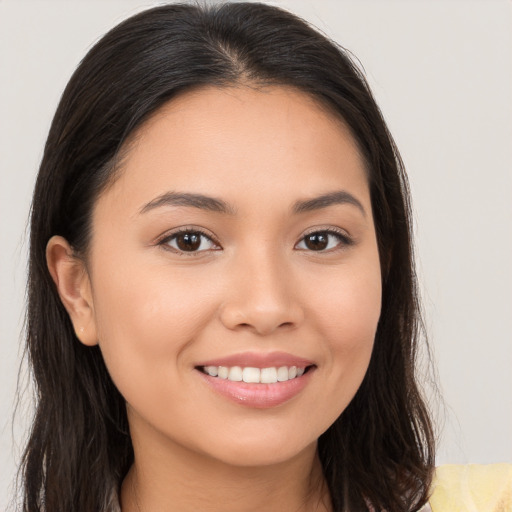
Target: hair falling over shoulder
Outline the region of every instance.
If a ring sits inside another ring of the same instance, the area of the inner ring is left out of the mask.
[[[106,34],[87,54],[67,84],[51,126],[34,191],[31,217],[26,344],[36,391],[36,412],[20,469],[24,512],[85,512],[114,510],[120,484],[134,459],[124,400],[112,382],[98,347],[88,347],[79,343],[47,268],[44,249],[53,234],[67,238],[77,256],[86,259],[91,230],[91,212],[98,195],[115,178],[116,166],[131,135],[158,108],[184,90],[208,85],[277,84],[292,86],[316,98],[346,122],[358,144],[366,164],[382,269],[382,310],[369,369],[358,392],[346,410],[319,439],[319,453],[335,511],[384,510],[396,512],[417,510],[427,501],[434,465],[434,437],[429,413],[418,387],[416,371],[417,351],[423,336],[413,259],[411,217],[407,179],[397,149],[364,78],[345,51],[297,17],[279,8],[257,3],[229,3],[212,6],[172,4],[150,9],[126,20]]]

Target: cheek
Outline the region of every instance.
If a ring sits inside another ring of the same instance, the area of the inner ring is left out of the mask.
[[[326,364],[334,386],[332,392],[338,395],[337,405],[342,409],[347,406],[359,387],[367,370],[371,356],[376,332],[381,310],[381,279],[379,266],[377,261],[363,267],[358,272],[351,268],[341,268],[338,277],[329,283],[336,282],[337,287],[320,282],[310,296],[311,304],[314,304],[316,323],[315,327],[324,341],[326,352]]]
[[[172,370],[182,363],[182,355],[188,345],[202,328],[214,310],[213,301],[199,281],[190,281],[184,273],[171,272],[163,266],[157,269],[146,265],[131,266],[125,261],[121,272],[112,268],[96,273],[94,291],[94,311],[100,347],[111,376],[123,394],[130,389],[136,381],[141,388],[166,371],[166,380],[176,373]]]
[[[335,278],[330,277],[325,283],[320,283],[312,293],[311,301],[315,306],[319,329],[323,330],[327,338],[331,340],[332,349],[349,350],[356,349],[361,345],[373,340],[381,310],[381,279],[379,267],[374,265],[370,265],[361,271],[354,271],[350,268],[340,270],[339,276]]]

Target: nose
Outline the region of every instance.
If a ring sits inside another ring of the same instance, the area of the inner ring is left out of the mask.
[[[221,307],[220,318],[225,327],[231,330],[246,330],[261,336],[266,336],[278,330],[297,328],[303,320],[304,312],[295,288],[289,265],[270,254],[264,255],[253,255],[248,257],[241,256],[231,269],[231,277],[225,299]]]

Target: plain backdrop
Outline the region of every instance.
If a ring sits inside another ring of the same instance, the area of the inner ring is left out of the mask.
[[[429,335],[433,348],[444,405],[439,408],[438,425],[443,427],[437,463],[512,462],[512,270],[512,2],[505,0],[409,0],[395,1],[286,0],[274,2],[306,18],[358,57],[408,168],[414,203],[418,265]],[[11,421],[21,352],[20,335],[22,327],[27,244],[25,232],[32,189],[49,124],[62,91],[74,68],[92,44],[114,24],[156,2],[92,0],[84,1],[0,0],[0,321],[0,509],[5,509],[30,410],[30,400],[22,401],[14,427]]]

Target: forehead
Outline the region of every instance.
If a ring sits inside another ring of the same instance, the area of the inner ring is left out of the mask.
[[[314,193],[324,193],[330,189],[344,187],[367,188],[365,167],[356,143],[347,126],[340,118],[311,96],[290,87],[275,86],[256,89],[244,86],[219,88],[211,87],[186,92],[161,107],[133,136],[123,160],[118,178],[106,195],[115,196],[117,201],[133,200],[133,207],[168,189],[174,191],[189,191],[205,194],[218,193],[229,196],[236,202],[242,202],[250,190],[258,189],[265,192],[265,198],[282,197],[284,192],[307,197],[309,188]]]

